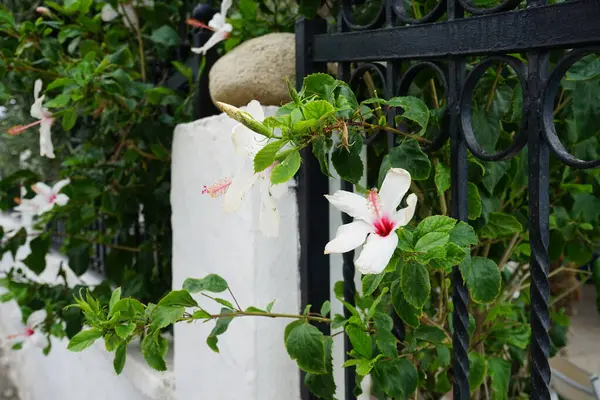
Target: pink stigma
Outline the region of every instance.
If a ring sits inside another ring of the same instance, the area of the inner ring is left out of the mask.
[[[26,125],[18,125],[10,128],[7,132],[9,135],[13,136],[18,135],[22,133],[28,129],[34,126],[39,125],[42,121],[43,120],[38,120]]]
[[[378,194],[377,189],[373,189],[368,191],[367,196],[367,200],[371,209],[378,218],[381,218],[381,209],[380,198]]]
[[[210,186],[204,186],[201,194],[208,194],[210,197],[215,198],[219,197],[225,194],[232,183],[231,179],[227,178],[220,180]]]

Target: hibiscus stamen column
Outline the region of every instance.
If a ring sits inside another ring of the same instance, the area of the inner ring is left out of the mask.
[[[467,193],[467,159],[466,146],[459,128],[460,109],[459,102],[461,88],[464,81],[465,65],[463,57],[449,57],[449,88],[448,99],[450,114],[451,165],[451,177],[452,181],[451,194],[452,216],[461,221],[467,221],[468,214]],[[452,299],[454,308],[453,315],[453,350],[454,354],[453,367],[453,400],[468,400],[470,396],[468,377],[469,367],[468,353],[469,341],[468,327],[469,317],[468,313],[469,293],[458,266],[454,266],[452,273],[453,290]],[[448,20],[453,20],[463,17],[464,12],[458,0],[448,0],[447,10]]]

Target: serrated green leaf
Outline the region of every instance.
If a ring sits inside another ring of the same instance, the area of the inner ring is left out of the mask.
[[[492,400],[507,400],[511,373],[511,365],[508,361],[495,357],[491,357],[487,360],[488,372],[491,379]]]
[[[158,371],[165,371],[167,368],[164,358],[166,355],[168,348],[168,343],[166,339],[160,335],[160,331],[155,331],[144,338],[142,342],[142,353],[149,366]]]
[[[450,237],[447,232],[431,232],[425,234],[419,239],[415,245],[415,251],[421,253],[425,253],[432,249],[436,247],[442,247],[448,242]]]
[[[482,213],[483,207],[479,191],[476,185],[468,181],[468,200],[467,198],[468,206],[468,219],[472,220],[476,219],[480,217]]]
[[[325,317],[328,313],[329,314],[331,308],[331,304],[329,300],[326,300],[322,305],[320,310],[320,314]]]
[[[422,315],[422,310],[413,306],[406,301],[404,294],[401,288],[401,280],[398,279],[392,283],[391,290],[391,298],[394,309],[400,318],[408,325],[414,328],[418,327],[420,324],[420,319]]]
[[[288,353],[292,359],[296,361],[300,369],[306,372],[317,374],[323,374],[327,373],[326,360],[326,353],[325,338],[322,332],[315,327],[307,323],[295,325],[288,334],[285,343]]]
[[[115,305],[121,298],[121,293],[122,291],[120,287],[119,287],[112,291],[111,297],[109,303],[109,316],[113,316],[113,309]]]
[[[351,342],[353,350],[357,352],[361,356],[368,359],[372,358],[372,341],[371,337],[363,328],[353,325],[347,325],[345,330],[347,335]]]
[[[377,289],[382,280],[386,273],[385,271],[379,274],[367,274],[362,277],[362,286],[363,296],[369,296],[374,293]]]
[[[102,331],[95,328],[93,328],[88,330],[82,331],[76,335],[70,340],[67,348],[71,351],[76,352],[80,352],[92,345],[95,341],[103,336]]]
[[[127,343],[121,343],[117,348],[114,359],[113,364],[114,369],[117,375],[120,375],[123,369],[126,362],[127,348]]]
[[[450,236],[450,241],[456,244],[461,247],[466,247],[471,245],[475,245],[479,242],[476,234],[473,228],[467,222],[459,221],[455,227],[449,232]]]
[[[226,281],[218,275],[214,274],[210,274],[205,277],[201,279],[188,278],[184,281],[183,285],[183,289],[191,293],[196,293],[206,291],[215,293],[219,293],[224,291],[228,289],[228,285]]]
[[[450,169],[441,163],[437,163],[436,166],[435,178],[434,178],[437,190],[439,195],[443,195],[451,186],[451,178]]]
[[[469,360],[469,375],[468,379],[471,393],[478,389],[483,382],[487,374],[487,363],[485,358],[480,354],[474,352],[470,352],[468,356]]]
[[[333,145],[333,141],[330,137],[320,136],[311,143],[311,145],[313,154],[319,162],[320,167],[323,174],[327,176],[331,176],[329,165],[329,153]]]
[[[63,129],[67,132],[71,130],[74,127],[78,117],[78,112],[77,108],[73,107],[74,108],[69,108],[64,111],[62,118],[62,125]]]
[[[430,114],[428,107],[421,99],[410,96],[406,96],[402,97],[394,97],[387,101],[387,104],[391,107],[401,107],[404,112],[396,117],[396,121],[404,119],[407,119],[418,124],[421,128],[417,135],[423,135],[427,128],[429,120]]]
[[[172,291],[165,296],[158,302],[157,306],[172,307],[176,306],[191,307],[198,306],[198,304],[191,296],[187,290],[181,290],[177,291]]]
[[[168,326],[177,322],[181,318],[182,318],[185,312],[185,307],[181,306],[162,306],[159,304],[153,309],[150,317],[152,321],[151,325],[152,329],[157,330],[164,328]]]
[[[295,151],[290,152],[286,158],[280,163],[275,166],[272,171],[270,179],[272,184],[279,184],[284,183],[292,179],[301,166],[301,158],[300,154],[298,150],[293,150]]]
[[[522,232],[523,228],[520,222],[513,216],[509,214],[498,212],[489,213],[488,222],[480,229],[480,237],[492,239],[509,236],[515,233]]]
[[[307,373],[304,380],[304,383],[311,393],[320,398],[326,400],[334,400],[334,398],[336,387],[333,375],[332,350],[333,339],[330,337],[324,337],[325,349],[325,355],[326,359],[325,361],[327,372],[323,374],[319,374]]]
[[[407,302],[419,310],[426,302],[429,296],[431,288],[431,285],[428,272],[424,266],[415,262],[409,262],[402,267],[401,274],[401,285],[402,291]]]
[[[460,265],[460,269],[464,280],[465,280],[472,299],[477,303],[490,303],[496,299],[500,292],[501,284],[501,276],[498,267],[494,261],[490,259],[481,257],[472,257],[468,253]]]
[[[417,388],[418,378],[418,373],[413,363],[406,358],[401,358],[394,360],[379,360],[375,363],[371,376],[378,383],[381,388],[388,396],[396,398],[408,399]]]
[[[171,47],[179,45],[180,39],[179,35],[172,27],[168,25],[164,25],[159,28],[153,31],[150,38],[153,42],[157,43],[166,47]]]
[[[458,220],[445,216],[440,215],[436,215],[425,218],[421,221],[415,230],[415,236],[419,238],[428,233],[438,232],[449,233],[455,226]]]
[[[414,334],[415,338],[421,340],[437,344],[444,342],[447,337],[445,333],[441,329],[434,326],[421,325],[415,330]]]
[[[256,155],[254,159],[254,169],[255,173],[261,172],[270,166],[275,162],[275,157],[277,153],[283,146],[286,142],[283,140],[276,140],[264,146]]]
[[[412,179],[417,181],[426,179],[430,176],[431,164],[428,156],[422,151],[418,142],[413,139],[409,139],[403,141],[400,145],[395,147],[390,150],[389,154],[385,156],[380,169],[378,182],[381,184],[389,168],[402,168],[408,171],[411,175]]]
[[[126,340],[136,328],[136,324],[132,322],[123,325],[119,325],[115,326],[115,332],[121,339]]]
[[[363,147],[363,137],[357,132],[353,130],[349,134],[349,138],[350,148],[348,149],[343,146],[339,146],[334,149],[331,156],[332,163],[335,169],[341,178],[349,182],[356,184],[359,182],[363,175],[364,171],[364,165],[360,155]]]

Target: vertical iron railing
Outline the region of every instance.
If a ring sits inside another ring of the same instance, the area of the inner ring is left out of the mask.
[[[492,162],[509,160],[528,145],[529,175],[529,235],[531,247],[531,306],[530,310],[531,338],[531,399],[550,400],[549,331],[550,326],[548,270],[549,214],[549,160],[551,152],[565,164],[575,168],[594,168],[600,166],[600,160],[580,161],[567,151],[558,138],[553,120],[554,101],[562,79],[569,67],[586,55],[600,51],[600,3],[596,0],[577,0],[550,5],[544,0],[505,0],[492,8],[479,8],[469,0],[442,0],[420,19],[413,18],[407,11],[403,0],[382,0],[380,7],[371,20],[359,25],[353,16],[353,5],[364,2],[340,0],[340,12],[336,34],[326,34],[322,20],[301,20],[296,27],[298,87],[307,74],[323,70],[327,62],[339,62],[338,78],[352,83],[358,70],[369,70],[383,78],[386,98],[407,94],[410,84],[420,70],[431,69],[438,75],[446,92],[447,109],[441,133],[424,152],[436,151],[449,139],[451,155],[451,213],[457,220],[468,221],[467,186],[467,148],[476,159]],[[307,150],[299,183],[299,196],[301,253],[300,264],[302,303],[318,306],[330,296],[329,260],[321,254],[329,237],[321,222],[328,219],[328,206],[322,196],[328,190],[328,179],[322,175],[318,164]],[[523,121],[513,141],[506,149],[490,154],[483,150],[473,130],[470,112],[474,89],[486,70],[496,64],[508,64],[516,74],[523,92]],[[470,397],[468,380],[469,318],[469,295],[457,266],[452,271],[453,292],[453,388],[455,400],[466,400]],[[347,253],[343,258],[344,298],[352,303],[354,294],[354,276],[353,253]],[[548,52],[556,48],[569,50],[550,72]],[[467,56],[489,56],[477,64],[467,77],[466,62]],[[346,371],[346,400],[354,399],[352,371]],[[525,54],[527,63],[506,54]],[[303,389],[303,400],[315,398]],[[351,190],[352,186],[344,183],[343,189]],[[398,325],[396,332],[403,332],[403,326]],[[393,138],[389,137],[388,143],[393,146]],[[350,344],[345,340],[346,352]]]

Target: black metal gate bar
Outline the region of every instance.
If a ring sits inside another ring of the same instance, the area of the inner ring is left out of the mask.
[[[329,193],[329,182],[327,177],[321,173],[318,161],[313,155],[311,149],[307,148],[302,153],[303,163],[298,178],[299,233],[301,246],[299,268],[301,292],[301,312],[309,303],[318,311],[323,303],[330,299],[330,275],[329,256],[324,255],[323,251],[329,239],[329,206],[324,196]],[[299,90],[302,85],[304,76],[317,72],[325,72],[326,64],[313,62],[313,45],[312,41],[316,33],[325,32],[326,26],[325,21],[300,19],[296,25],[296,84]],[[304,374],[301,374],[301,396],[303,400],[317,400],[303,384]],[[317,325],[325,334],[329,334],[329,326],[325,324]]]
[[[589,17],[600,15],[600,3],[596,0],[576,0],[554,5],[459,19],[444,22],[371,30],[361,32],[341,33],[314,36],[314,62],[389,60],[420,58],[442,58],[451,55],[481,55],[517,52],[538,48],[573,48],[600,43],[600,25],[597,18]]]

